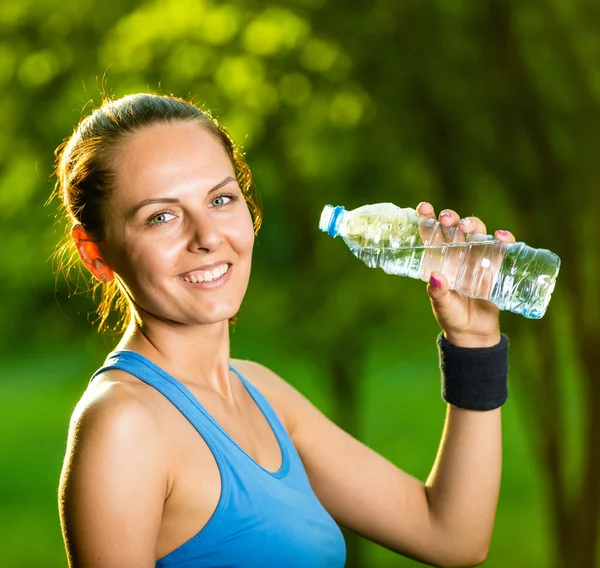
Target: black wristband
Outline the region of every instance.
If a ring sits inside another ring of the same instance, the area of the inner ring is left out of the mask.
[[[442,398],[447,402],[459,408],[475,410],[490,410],[500,407],[506,400],[508,396],[508,337],[501,333],[501,340],[496,346],[480,348],[467,348],[454,345],[447,341],[442,331],[437,340],[442,378]]]

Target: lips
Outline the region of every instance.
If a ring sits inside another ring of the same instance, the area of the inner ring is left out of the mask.
[[[210,272],[210,277],[214,277],[214,270],[216,270],[218,275],[224,268],[228,268],[225,272],[213,279],[204,280],[200,279],[192,273],[188,273],[179,278],[181,281],[182,285],[189,289],[201,290],[205,292],[221,289],[230,279],[233,268],[230,264],[224,264],[221,269],[217,268]],[[192,281],[193,277],[196,281]]]

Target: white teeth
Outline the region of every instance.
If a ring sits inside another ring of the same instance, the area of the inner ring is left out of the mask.
[[[229,264],[225,264],[210,271],[205,271],[199,272],[194,275],[185,276],[183,277],[185,281],[194,283],[198,283],[206,281],[212,281],[219,278],[227,272],[229,268]]]

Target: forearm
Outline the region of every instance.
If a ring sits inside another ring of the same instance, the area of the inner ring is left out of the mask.
[[[442,438],[435,463],[425,485],[432,523],[449,555],[464,551],[466,558],[485,558],[492,535],[502,469],[502,451],[501,408],[487,411],[465,410],[448,404],[448,408]]]
[[[507,396],[506,375],[508,371],[508,341],[499,331],[488,337],[452,336],[446,333],[438,339],[444,398],[448,402],[446,420],[437,457],[426,485],[426,490],[432,527],[445,554],[445,565],[466,566],[483,562],[488,551],[493,529],[502,471],[502,450],[501,407]]]

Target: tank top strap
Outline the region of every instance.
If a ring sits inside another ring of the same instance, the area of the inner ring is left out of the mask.
[[[91,380],[100,373],[113,369],[123,370],[138,378],[158,391],[170,401],[186,418],[204,439],[214,456],[223,477],[229,468],[225,466],[226,461],[221,450],[222,445],[215,439],[214,432],[220,432],[220,428],[216,427],[212,418],[187,387],[157,365],[145,357],[133,351],[127,350],[119,350],[111,353],[107,358],[104,365],[92,374]]]
[[[293,445],[287,431],[273,408],[264,395],[237,370],[232,366],[230,366],[231,369],[239,378],[273,429],[277,437],[281,443],[285,444],[288,450],[293,449]]]
[[[262,413],[272,429],[280,448],[282,459],[280,468],[275,472],[266,470],[251,458],[231,437],[204,407],[187,387],[163,369],[141,354],[128,350],[119,350],[111,352],[102,367],[95,371],[90,380],[102,372],[112,369],[119,369],[127,372],[153,387],[167,398],[186,418],[203,438],[214,455],[222,475],[226,474],[231,468],[238,468],[240,461],[234,456],[241,454],[264,472],[275,478],[284,478],[292,467],[297,470],[300,459],[288,433],[264,395],[237,370],[230,364],[230,369],[236,374]]]

